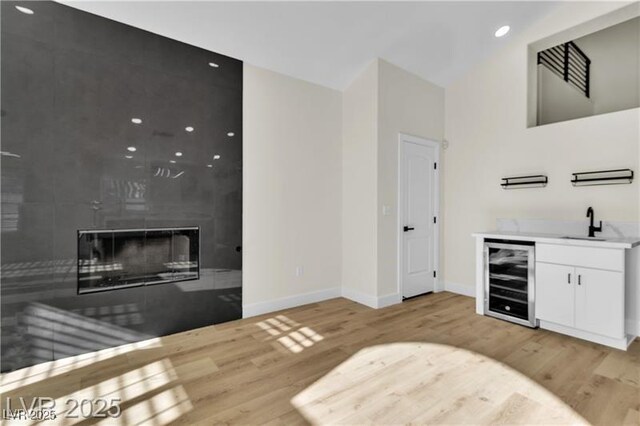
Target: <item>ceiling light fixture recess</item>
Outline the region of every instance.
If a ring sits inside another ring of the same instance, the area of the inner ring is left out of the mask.
[[[219,65],[218,64],[213,62],[209,62],[208,65],[213,68],[219,68]]]
[[[174,160],[170,160],[168,161],[172,164],[175,164],[177,162]]]
[[[186,126],[188,127],[185,127],[185,131],[189,132],[193,132],[194,131],[194,127],[190,126]]]
[[[132,118],[131,121],[132,123],[137,124],[141,124],[142,122],[143,121],[139,118]]]
[[[222,157],[218,154],[217,154],[213,156],[213,159],[216,160],[220,159]]]
[[[506,25],[497,29],[494,35],[499,38],[505,36],[510,30],[510,26]]]
[[[184,154],[181,152],[177,152],[176,151],[175,156],[180,157]]]
[[[228,132],[227,135],[228,137],[232,137],[236,135],[235,134],[234,132]]]
[[[127,159],[131,159],[134,157],[131,155],[125,155],[125,158]]]
[[[31,9],[21,6],[16,5],[15,8],[19,11],[25,14],[32,15],[34,14],[34,11]]]
[[[129,146],[128,148],[127,146],[127,150],[131,152],[134,152],[138,149],[137,148],[133,146]]]
[[[211,168],[214,166],[211,164],[207,164],[206,168],[207,166],[207,168]]]

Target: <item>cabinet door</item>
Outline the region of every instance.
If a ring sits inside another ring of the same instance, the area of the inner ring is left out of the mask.
[[[537,318],[543,320],[570,327],[574,326],[574,297],[575,268],[570,266],[559,265],[536,262],[536,268],[535,309]]]
[[[624,338],[624,273],[584,268],[576,268],[576,301],[575,308],[576,322],[575,327],[582,330],[615,338]]]

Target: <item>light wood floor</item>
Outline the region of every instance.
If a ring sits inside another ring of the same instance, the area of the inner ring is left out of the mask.
[[[60,417],[67,398],[122,398],[122,417],[103,421],[107,424],[337,424],[390,423],[441,424],[640,424],[640,342],[636,340],[627,353],[546,331],[530,329],[474,314],[474,300],[445,292],[419,298],[377,311],[341,298],[253,318],[223,324],[19,370],[2,376],[2,397],[48,396],[56,399]],[[91,423],[83,420],[59,418],[60,424]]]

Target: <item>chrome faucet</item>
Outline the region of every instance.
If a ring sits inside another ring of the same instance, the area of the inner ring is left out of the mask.
[[[589,207],[587,211],[587,212],[586,216],[590,218],[590,224],[588,230],[588,236],[591,237],[595,237],[595,232],[602,232],[602,221],[600,221],[600,225],[598,227],[594,226],[594,211],[592,207]]]

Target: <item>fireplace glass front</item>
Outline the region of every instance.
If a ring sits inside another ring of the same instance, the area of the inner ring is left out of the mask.
[[[188,227],[186,228],[150,229],[142,230],[88,230],[78,231],[78,293],[85,293],[129,287],[199,279],[199,227]]]

